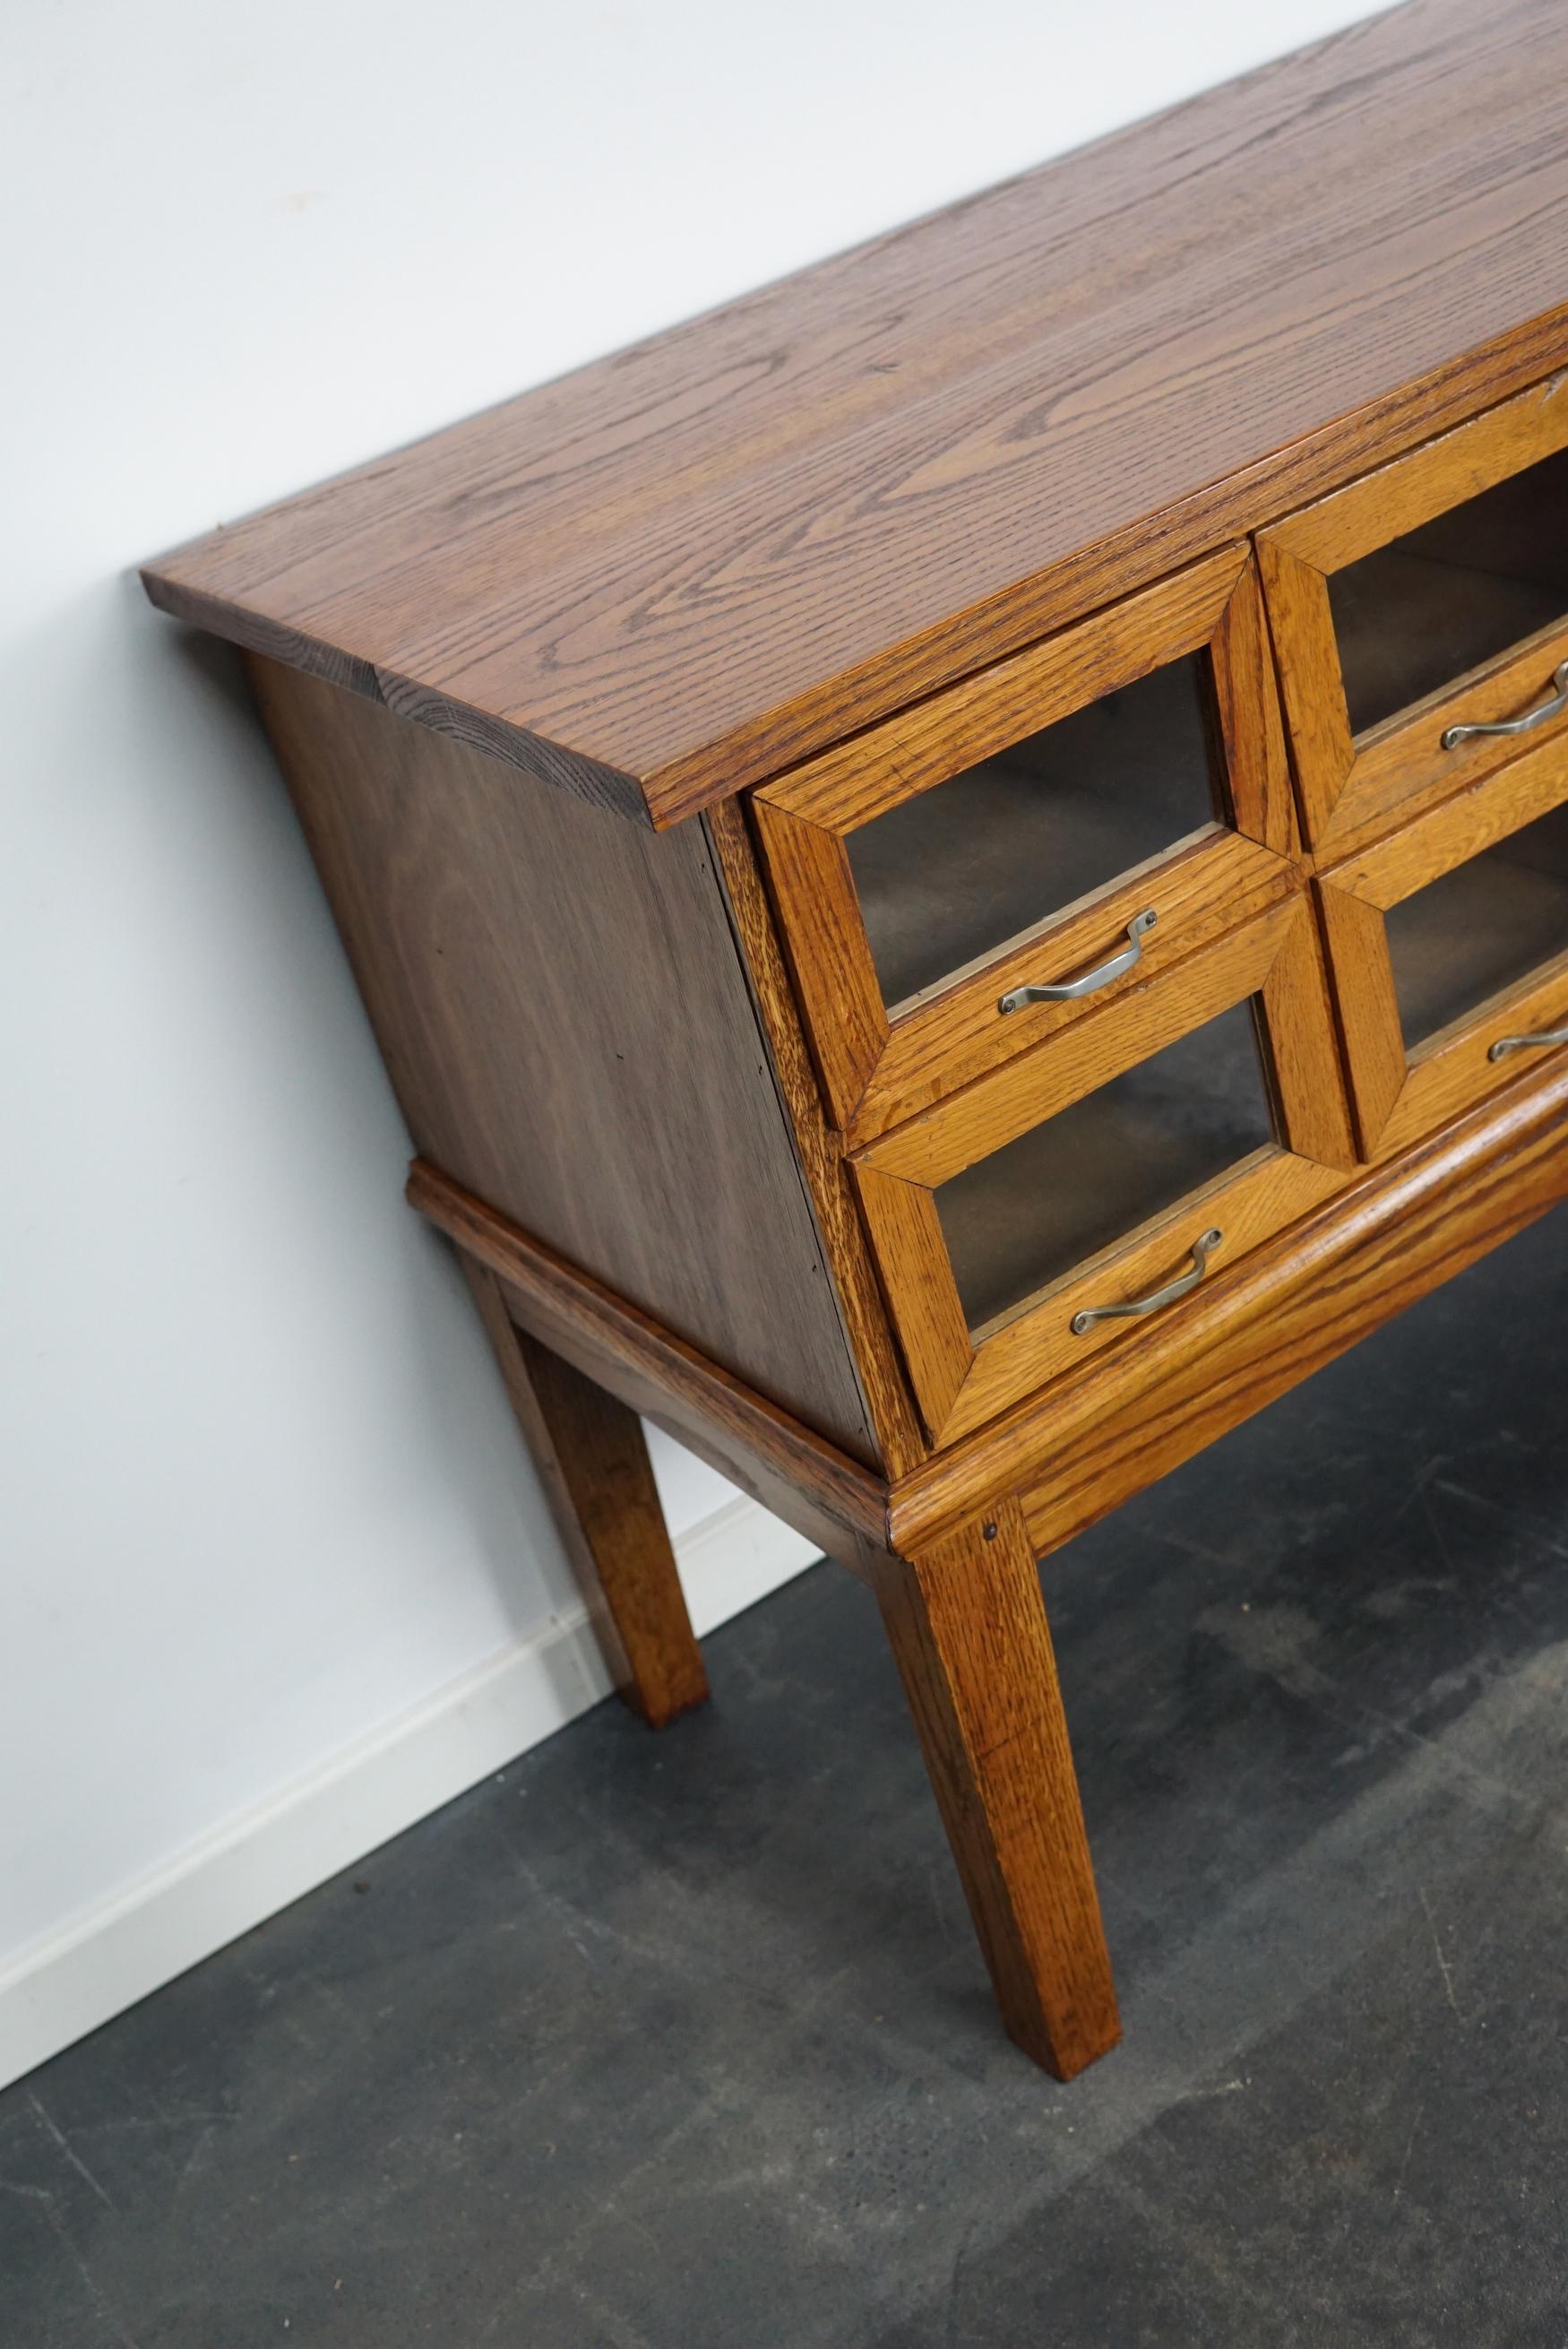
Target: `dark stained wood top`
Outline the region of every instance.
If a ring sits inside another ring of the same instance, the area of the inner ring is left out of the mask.
[[[170,554],[144,574],[154,601],[224,636],[326,676],[624,812],[667,824],[1287,508],[1559,365],[1568,352],[1568,12],[1560,0],[1417,0],[1163,115],[536,390]]]

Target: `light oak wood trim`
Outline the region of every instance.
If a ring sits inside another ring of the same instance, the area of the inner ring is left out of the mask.
[[[1568,1194],[1568,1053],[1560,1054],[1425,1144],[1356,1180],[1305,1221],[1205,1283],[1202,1315],[1147,1324],[1134,1341],[1025,1403],[893,1485],[889,1506],[892,1540],[903,1554],[930,1542],[1004,1490],[1024,1494],[1033,1540],[1042,1551],[1070,1537],[1557,1203]]]
[[[1126,1341],[1128,1323],[1109,1321],[1078,1337],[1070,1327],[1078,1309],[1152,1291],[1176,1274],[1204,1228],[1222,1228],[1227,1255],[1251,1248],[1330,1195],[1357,1158],[1350,1110],[1316,929],[1308,903],[1301,895],[1161,980],[1063,1031],[1057,1040],[860,1152],[850,1161],[913,1384],[933,1444],[949,1445],[1033,1390],[1077,1367],[1088,1355]],[[1043,1289],[984,1330],[970,1332],[946,1253],[934,1194],[938,1185],[1203,1020],[1258,994],[1287,1148],[1263,1151]]]
[[[1212,1226],[1224,1234],[1214,1265],[1243,1256],[1314,1208],[1343,1186],[1342,1174],[1279,1151],[1268,1151],[1195,1193],[1034,1298],[1013,1317],[982,1332],[975,1342],[971,1368],[936,1433],[939,1444],[948,1446],[996,1417],[1024,1397],[1078,1370],[1084,1361],[1123,1346],[1140,1325],[1124,1319],[1099,1323],[1082,1335],[1074,1334],[1071,1324],[1078,1310],[1150,1293],[1189,1268],[1194,1242]],[[1205,1309],[1202,1285],[1161,1318],[1200,1317]]]
[[[1233,920],[1249,887],[1289,886],[1279,862],[1297,845],[1284,750],[1256,576],[1245,550],[1233,548],[858,737],[751,796],[752,812],[799,1001],[830,1110],[838,1126],[858,1143],[1009,1058],[1047,1028],[1041,1012],[1071,1015],[1078,1007],[1037,1007],[1003,1021],[999,996],[1042,965],[1062,971],[1090,960],[1149,904],[1161,920],[1145,953],[1156,968],[1212,934],[1222,910]],[[1150,669],[1206,646],[1212,655],[1219,740],[1236,831],[1216,825],[1044,918],[1030,932],[954,973],[924,997],[890,1009],[883,1004],[843,842],[859,826]]]
[[[1260,536],[1257,545],[1280,690],[1285,711],[1303,825],[1307,842],[1315,844],[1327,829],[1356,760],[1326,577],[1270,533]]]
[[[842,834],[758,796],[753,802],[754,818],[775,898],[783,913],[782,936],[799,1001],[806,1010],[813,1055],[829,1107],[839,1127],[847,1127],[889,1043],[889,1023],[859,906]]]
[[[1568,1022],[1568,956],[1567,952],[1491,1001],[1483,1016],[1467,1017],[1426,1040],[1409,1059],[1405,1085],[1380,1138],[1378,1156],[1390,1159],[1444,1127],[1505,1087],[1518,1073],[1519,1062],[1511,1058],[1494,1064],[1488,1057],[1491,1045],[1502,1037],[1553,1030]],[[1560,1046],[1539,1055],[1538,1066],[1562,1050]]]
[[[1298,893],[1244,924],[1234,933],[1158,977],[1080,1006],[1079,1016],[1035,1048],[855,1154],[854,1163],[934,1187],[998,1149],[1045,1117],[1064,1109],[1138,1061],[1260,989],[1291,926],[1305,916],[1305,898]]]
[[[1568,1124],[1563,1118],[1563,1087],[1556,1117],[1538,1125],[1522,1147],[1482,1163],[1469,1185],[1426,1190],[1330,1265],[1323,1265],[1243,1330],[1130,1394],[1116,1413],[1082,1427],[1049,1458],[1022,1499],[1033,1547],[1043,1557],[1074,1537],[1136,1492],[1181,1464],[1568,1196]]]
[[[741,803],[732,800],[716,805],[704,818],[782,1102],[793,1133],[797,1153],[882,1463],[891,1475],[900,1474],[924,1453],[924,1443],[846,1169],[829,1127]]]
[[[574,789],[630,787],[661,825],[768,776],[831,740],[1293,508],[1563,363],[1568,188],[1556,116],[1568,37],[1550,0],[1415,0],[1234,83],[369,464],[149,566],[156,598],[280,657],[321,665],[420,722],[449,725],[503,757],[550,757]]]
[[[843,833],[850,831],[1171,660],[1202,647],[1220,626],[1233,591],[1249,559],[1244,545],[1232,545],[909,709],[757,791],[755,802]]]
[[[1511,765],[1357,853],[1325,865],[1321,876],[1327,885],[1386,911],[1445,873],[1473,857],[1568,799],[1568,738],[1550,740],[1513,760]]]
[[[1375,1156],[1385,1128],[1403,1090],[1407,1073],[1406,1052],[1384,923],[1377,908],[1325,881],[1317,884],[1318,906],[1327,948],[1327,967],[1343,1043],[1345,1062],[1362,1156]]]
[[[494,1273],[465,1255],[460,1259],[539,1475],[600,1647],[620,1696],[655,1728],[707,1699],[708,1684],[686,1607],[639,1418],[617,1398],[515,1326]]]
[[[1300,848],[1290,769],[1260,580],[1254,563],[1249,562],[1238,577],[1209,643],[1222,750],[1237,826],[1242,833],[1281,856],[1293,856]]]
[[[1445,1118],[1461,1114],[1505,1081],[1509,1072],[1488,1067],[1483,1047],[1515,1026],[1554,1024],[1542,1007],[1554,1000],[1555,965],[1522,981],[1491,1010],[1467,1016],[1408,1055],[1382,916],[1389,908],[1568,799],[1568,742],[1551,741],[1321,874],[1316,884],[1363,1155],[1385,1159],[1430,1133]]]
[[[252,678],[418,1154],[552,1249],[815,1425],[837,1446],[872,1465],[878,1454],[853,1360],[836,1310],[788,1121],[767,1068],[753,994],[701,823],[662,840],[320,681],[257,661]]]
[[[1357,1150],[1344,1064],[1333,1013],[1326,959],[1318,926],[1306,902],[1298,900],[1296,918],[1288,923],[1261,988],[1266,1048],[1276,1082],[1284,1143],[1293,1154],[1329,1168],[1348,1168],[1356,1163]]]
[[[985,1520],[954,1529],[914,1557],[890,1561],[878,1583],[882,1615],[1006,2027],[1025,2051],[1060,2078],[1068,2080],[1118,2042],[1120,2027],[1038,1573],[1023,1515],[1016,1501],[1004,1500]]]
[[[1568,445],[1568,372],[1560,372],[1271,526],[1257,542],[1309,840],[1327,854],[1346,855],[1392,825],[1497,771],[1520,753],[1517,741],[1481,739],[1445,751],[1440,736],[1454,722],[1485,723],[1517,714],[1542,691],[1568,649],[1568,625],[1555,625],[1461,677],[1357,738],[1351,739],[1325,577]]]
[[[197,575],[211,545],[220,567],[236,528],[141,566],[141,582],[151,603],[170,615],[269,660],[316,676],[534,777],[656,830],[665,830],[902,706],[1074,621],[1084,610],[1142,590],[1165,564],[1203,559],[1300,498],[1329,491],[1346,477],[1461,420],[1497,392],[1527,388],[1542,369],[1560,367],[1568,340],[1568,304],[1555,303],[1344,411],[1240,471],[1225,471],[992,593],[981,595],[826,678],[714,727],[688,750],[646,761],[628,751],[617,760],[563,743],[516,705],[499,710],[349,651],[330,635],[264,611],[265,585],[211,588]],[[721,662],[708,654],[701,681],[709,698],[729,699]],[[634,670],[649,671],[645,642]],[[527,561],[500,568],[526,576]]]
[[[1451,722],[1488,723],[1516,717],[1551,691],[1555,669],[1568,656],[1568,622],[1539,632],[1490,665],[1466,674],[1359,739],[1351,777],[1319,839],[1319,861],[1340,862],[1374,843],[1394,825],[1403,825],[1542,750],[1568,752],[1568,726],[1559,719],[1543,737],[1473,739],[1450,750],[1443,749],[1440,736]]]
[[[856,1168],[858,1192],[866,1223],[883,1273],[905,1359],[928,1433],[934,1442],[939,1439],[974,1360],[974,1347],[954,1283],[932,1189],[869,1166]]]
[[[1009,950],[985,963],[985,984],[971,984],[968,977],[892,1022],[886,1048],[844,1133],[849,1147],[857,1147],[930,1107],[1084,1016],[1084,1003],[1039,1003],[1005,1016],[998,1011],[1000,998],[1016,986],[1074,973],[1123,947],[1131,920],[1148,907],[1156,910],[1159,924],[1145,938],[1137,978],[1117,983],[1117,991],[1152,979],[1301,886],[1301,875],[1288,862],[1239,834],[1213,826],[1172,856],[1152,859],[1113,885],[1046,922]]]
[[[1560,371],[1271,525],[1264,539],[1324,573],[1336,571],[1568,445],[1568,372]]]
[[[407,1185],[409,1203],[503,1283],[510,1309],[531,1334],[643,1415],[652,1418],[854,1571],[870,1574],[886,1547],[885,1483],[576,1268],[570,1266],[428,1164],[415,1161]]]

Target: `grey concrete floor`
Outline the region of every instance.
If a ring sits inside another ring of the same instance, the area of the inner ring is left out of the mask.
[[[657,1739],[610,1704],[0,2097],[0,2349],[252,2349],[252,2344],[645,2348],[958,2349],[1547,2344],[1568,2344],[1568,1217],[1559,1212],[1047,1564],[1045,1576],[1126,2020],[1125,2047],[1063,2090],[1001,2038],[870,1597],[838,1570],[820,1567],[709,1642],[716,1705]]]

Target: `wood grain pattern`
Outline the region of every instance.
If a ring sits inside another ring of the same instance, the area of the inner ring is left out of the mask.
[[[799,1002],[806,1020],[825,1102],[841,1130],[853,1123],[857,1106],[890,1046],[890,1028],[862,921],[843,835],[835,830],[757,799],[752,805]]]
[[[1315,894],[1327,951],[1327,968],[1341,1033],[1345,1063],[1362,1156],[1371,1159],[1407,1079],[1406,1055],[1385,928],[1377,910],[1347,892],[1320,882]]]
[[[1211,665],[1225,773],[1230,780],[1237,830],[1280,856],[1293,856],[1301,847],[1290,767],[1276,688],[1276,678],[1259,572],[1250,561],[1237,578],[1210,640]]]
[[[1286,549],[1324,574],[1335,572],[1568,445],[1568,378],[1558,374],[1360,477],[1274,524],[1264,534],[1264,543]]]
[[[1307,903],[1298,903],[1297,917],[1287,926],[1262,986],[1263,1023],[1274,1079],[1283,1138],[1291,1152],[1325,1168],[1346,1168],[1356,1164],[1357,1149],[1343,1058],[1331,1014],[1328,977],[1320,933]]]
[[[1566,951],[1517,985],[1491,999],[1485,1012],[1459,1021],[1424,1041],[1409,1057],[1406,1082],[1379,1138],[1377,1155],[1382,1162],[1394,1159],[1457,1120],[1507,1085],[1520,1064],[1511,1058],[1493,1063],[1489,1057],[1491,1045],[1504,1036],[1554,1030],[1568,1023],[1568,955]]]
[[[1276,854],[1215,827],[1174,854],[1132,868],[1123,879],[1046,923],[989,963],[977,983],[960,982],[891,1024],[884,1048],[842,1127],[846,1147],[860,1147],[902,1121],[920,1114],[1082,1018],[1088,1003],[1037,1003],[1005,1016],[997,1009],[1003,994],[1033,981],[1056,980],[1085,969],[1126,947],[1129,926],[1147,908],[1157,912],[1158,925],[1143,940],[1137,984],[1155,979],[1301,889],[1301,873]],[[800,958],[819,988],[822,969],[808,953]]]
[[[866,1161],[855,1164],[856,1187],[865,1222],[882,1276],[910,1379],[931,1443],[940,1444],[954,1407],[975,1363],[975,1348],[955,1284],[932,1187],[917,1179],[906,1178]]]
[[[1115,1352],[1140,1325],[1129,1319],[1100,1322],[1080,1336],[1071,1327],[1077,1312],[1148,1294],[1189,1268],[1194,1244],[1207,1228],[1218,1226],[1224,1236],[1215,1264],[1243,1256],[1296,1222],[1343,1186],[1340,1174],[1284,1152],[1270,1150],[1193,1193],[1035,1296],[1015,1317],[982,1331],[973,1343],[970,1367],[939,1431],[946,1446],[1000,1415],[1018,1400],[1074,1371],[1087,1359]],[[1207,1307],[1202,1287],[1161,1318],[1201,1321]]]
[[[1039,1005],[1004,1018],[997,1009],[1001,994],[1032,978],[1072,972],[1116,950],[1134,916],[1151,906],[1160,916],[1140,968],[1146,978],[1237,920],[1244,905],[1293,885],[1284,860],[1297,845],[1286,756],[1255,574],[1244,550],[1233,547],[873,728],[752,795],[751,809],[825,1097],[839,1127],[858,1143],[924,1107],[1081,1013],[1082,1005]],[[1038,921],[1028,932],[953,975],[937,993],[891,1009],[884,1005],[844,843],[853,832],[943,782],[1160,667],[1206,647],[1234,832],[1213,824]]]
[[[852,1570],[869,1575],[886,1546],[885,1482],[571,1264],[565,1263],[435,1169],[417,1160],[407,1183],[408,1202],[501,1283],[511,1316],[541,1342],[644,1416],[652,1419]]]
[[[1032,1545],[1041,1556],[1059,1547],[1311,1374],[1446,1279],[1451,1278],[1568,1196],[1568,1081],[1558,1080],[1553,1113],[1532,1116],[1519,1138],[1460,1179],[1451,1146],[1445,1174],[1433,1184],[1409,1164],[1376,1222],[1339,1213],[1336,1253],[1318,1252],[1316,1232],[1310,1232],[1289,1293],[1273,1296],[1265,1311],[1128,1392],[1112,1413],[1061,1431],[1063,1439],[1041,1463],[1022,1500]]]
[[[942,1184],[1034,1125],[1083,1098],[1119,1073],[1260,989],[1292,929],[1307,916],[1300,890],[1176,966],[1076,1006],[1078,1015],[1023,1054],[854,1154],[853,1163],[931,1185]]]
[[[1415,0],[1269,68],[355,471],[148,566],[154,600],[219,634],[323,673],[524,768],[666,823],[1268,521],[1548,371],[1563,355],[1568,166],[1560,118],[1568,26],[1557,0]]]
[[[1051,1040],[856,1153],[850,1162],[910,1376],[933,1444],[950,1446],[1034,1390],[1074,1371],[1084,1360],[1130,1343],[1135,1322],[1104,1321],[1081,1335],[1071,1327],[1078,1310],[1150,1293],[1179,1273],[1205,1228],[1221,1228],[1226,1262],[1263,1243],[1334,1195],[1355,1159],[1354,1135],[1318,934],[1308,903],[1299,895],[1174,968],[1086,1014]],[[1164,1045],[1255,993],[1260,998],[1284,1147],[1261,1150],[1053,1280],[993,1323],[971,1331],[948,1257],[934,1195],[937,1186]],[[1200,1290],[1173,1312],[1201,1319],[1204,1298]]]
[[[903,1473],[923,1450],[921,1433],[846,1169],[827,1123],[779,941],[739,802],[717,802],[705,818],[783,1103],[788,1112],[882,1463],[891,1475]]]
[[[464,1187],[859,1457],[874,1460],[876,1448],[727,911],[701,825],[659,839],[314,678],[259,661],[252,668],[264,719],[298,808],[414,1143]]]
[[[1270,533],[1256,542],[1280,687],[1289,723],[1290,744],[1305,833],[1309,844],[1320,841],[1331,823],[1356,756],[1325,575]]]
[[[1039,1578],[1021,1510],[1007,1499],[986,1519],[954,1530],[911,1559],[890,1560],[878,1584],[883,1617],[1006,2026],[1017,2044],[1059,2078],[1068,2080],[1118,2043],[1119,2023]]]
[[[655,1728],[707,1700],[707,1682],[684,1597],[639,1418],[612,1394],[513,1325],[494,1275],[466,1256],[462,1262],[514,1409],[538,1470],[595,1633],[620,1695]]]
[[[1503,771],[1474,782],[1423,816],[1349,855],[1323,864],[1321,881],[1385,911],[1445,872],[1473,857],[1568,799],[1568,738],[1550,740],[1515,758]]]
[[[1506,1083],[1512,1071],[1487,1059],[1490,1045],[1501,1035],[1554,1026],[1560,1012],[1568,955],[1554,958],[1408,1052],[1384,921],[1387,911],[1568,800],[1568,740],[1550,739],[1356,854],[1326,868],[1315,882],[1363,1155],[1386,1160],[1469,1110]]]
[[[1349,782],[1319,835],[1319,854],[1324,861],[1342,862],[1387,836],[1389,830],[1477,788],[1532,747],[1528,738],[1481,738],[1445,750],[1441,738],[1450,723],[1490,723],[1518,717],[1549,694],[1556,667],[1568,657],[1568,625],[1539,632],[1488,667],[1470,673],[1359,739]],[[1560,722],[1533,740],[1568,752],[1568,729]]]
[[[1204,1285],[1202,1315],[1150,1321],[1127,1342],[895,1482],[889,1496],[890,1537],[898,1552],[918,1550],[1006,1490],[1025,1494],[1033,1536],[1043,1550],[1088,1525],[1568,1195],[1568,1051],[1513,1079],[1475,1112],[1387,1164],[1367,1171],[1312,1214],[1241,1263],[1217,1266]]]
[[[1250,560],[1243,546],[1229,546],[1204,561],[922,701],[790,772],[756,793],[759,819],[779,807],[803,822],[849,833],[903,802],[1171,662],[1211,642]]]
[[[1470,787],[1519,754],[1519,741],[1494,738],[1444,750],[1441,736],[1452,722],[1487,722],[1516,714],[1548,688],[1554,667],[1568,653],[1568,623],[1547,630],[1353,739],[1326,577],[1568,445],[1568,374],[1560,373],[1289,516],[1260,535],[1259,552],[1309,840],[1325,854],[1338,854],[1449,793]]]

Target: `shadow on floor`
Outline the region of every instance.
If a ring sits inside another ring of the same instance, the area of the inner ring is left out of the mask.
[[[717,1703],[657,1740],[606,1705],[355,1870],[337,1880],[0,2096],[0,2345],[20,2349],[253,2349],[253,2344],[526,2344],[526,2349],[1026,2349],[1561,2347],[1568,2338],[1568,1216],[1560,1211],[1048,1563],[1046,1581],[1124,2011],[1127,2044],[1068,2090],[1048,2082],[1001,2037],[870,1597],[835,1568],[819,1568],[707,1643]]]

